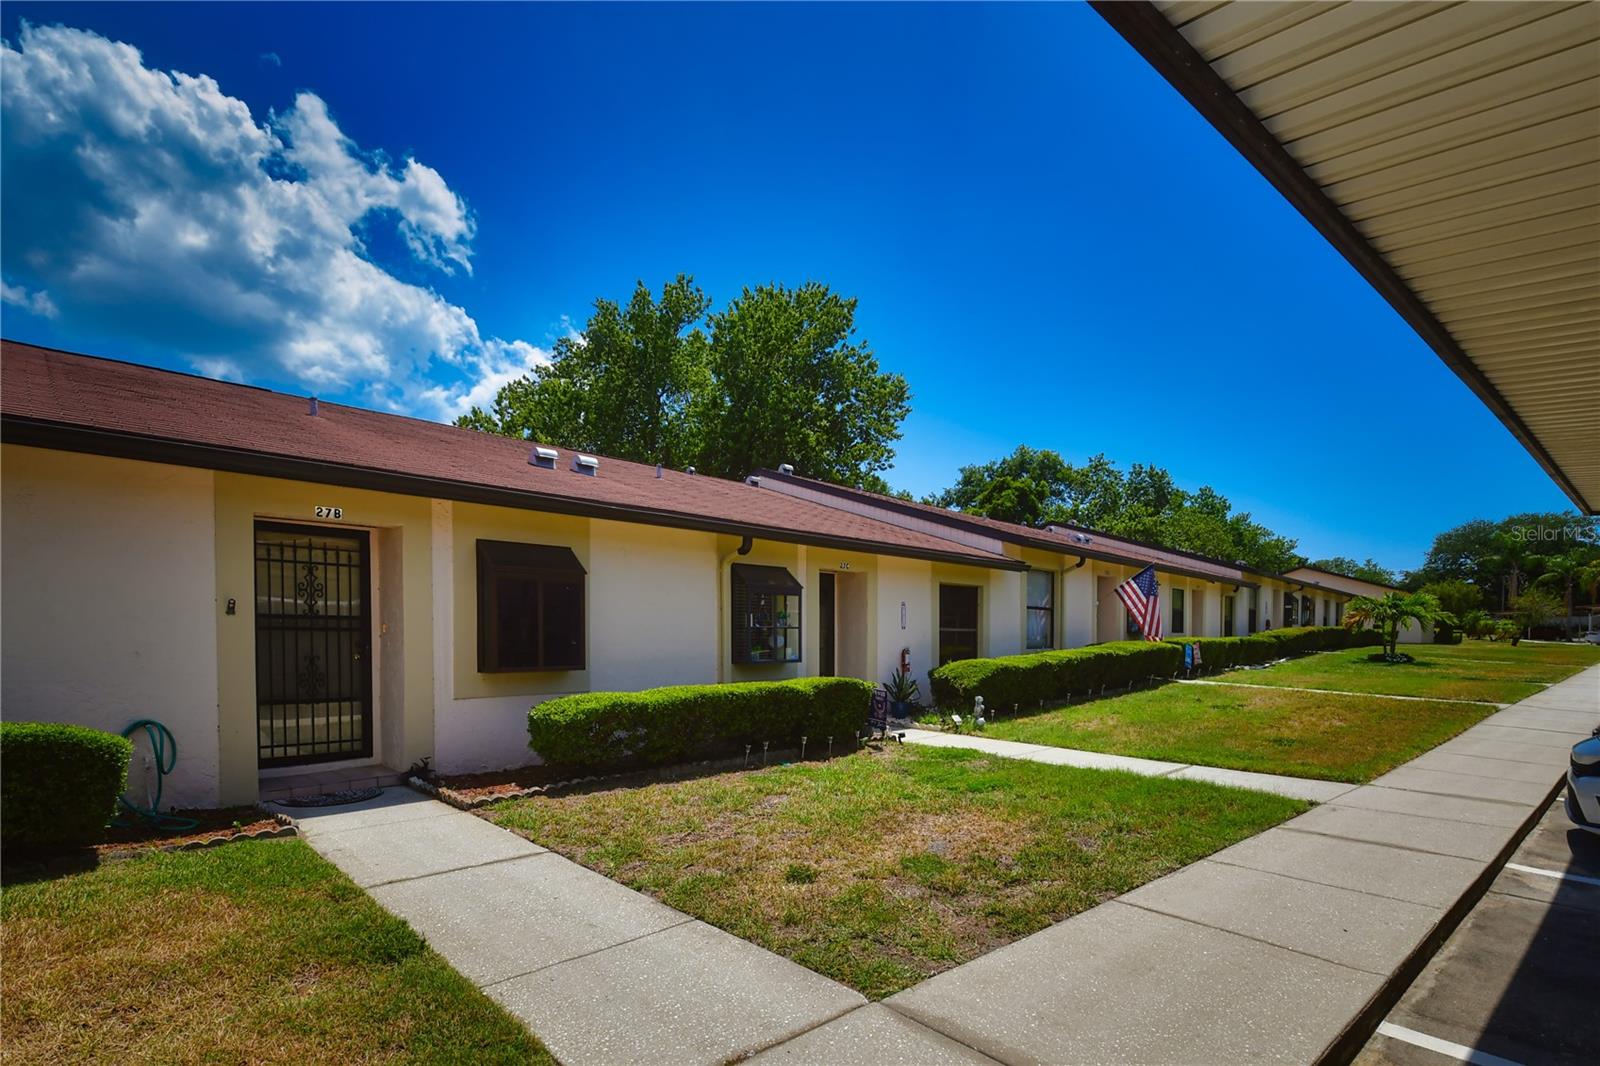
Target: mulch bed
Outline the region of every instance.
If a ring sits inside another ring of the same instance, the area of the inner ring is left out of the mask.
[[[469,802],[500,798],[517,794],[549,784],[554,780],[546,766],[529,766],[521,768],[471,774],[436,775],[431,783],[456,798]]]
[[[177,817],[197,820],[198,826],[189,830],[164,830],[141,821],[128,827],[108,827],[104,840],[91,847],[103,858],[151,850],[189,850],[235,839],[293,835],[294,831],[291,825],[253,805],[243,805],[226,808],[176,810],[169,813]]]

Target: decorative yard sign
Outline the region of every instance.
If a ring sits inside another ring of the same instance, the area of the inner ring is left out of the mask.
[[[319,505],[315,507],[315,517],[319,519],[332,519],[337,520],[342,519],[343,515],[342,507]]]
[[[887,733],[890,700],[887,691],[880,687],[873,691],[869,714],[869,730],[874,733]]]

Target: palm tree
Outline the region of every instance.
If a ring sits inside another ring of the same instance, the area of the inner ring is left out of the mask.
[[[1373,628],[1382,638],[1385,658],[1392,659],[1397,657],[1396,647],[1401,629],[1409,629],[1412,621],[1425,626],[1437,621],[1445,614],[1436,597],[1424,591],[1410,594],[1390,593],[1380,598],[1357,596],[1346,605],[1343,624],[1350,629]]]
[[[1548,587],[1561,590],[1563,596],[1565,618],[1570,618],[1574,609],[1574,591],[1589,570],[1599,565],[1589,558],[1588,553],[1575,550],[1563,554],[1547,557],[1545,561],[1544,573],[1533,582],[1533,587]]]
[[[1530,549],[1528,540],[1500,532],[1493,536],[1495,551],[1490,561],[1492,566],[1502,574],[1503,588],[1502,609],[1514,605],[1521,590],[1521,581],[1530,557]]]

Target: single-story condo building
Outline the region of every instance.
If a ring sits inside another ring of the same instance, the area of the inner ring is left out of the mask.
[[[1166,634],[1212,636],[1337,621],[1349,593],[1322,573],[1276,575],[1081,529],[1022,527],[809,480],[785,468],[728,481],[117,361],[4,342],[0,354],[0,605],[0,709],[8,719],[67,721],[117,731],[139,717],[163,721],[176,738],[180,760],[165,786],[164,806],[248,803],[310,769],[404,768],[425,757],[448,773],[527,764],[526,712],[533,703],[563,693],[835,674],[881,682],[899,667],[920,678],[943,661],[1126,639],[1131,628],[1114,586],[1151,563],[1162,581]]]

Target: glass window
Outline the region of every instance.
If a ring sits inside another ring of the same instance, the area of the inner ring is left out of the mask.
[[[1185,632],[1185,589],[1175,588],[1172,591],[1172,616],[1171,633],[1176,634],[1181,634]]]
[[[585,571],[570,548],[558,546],[479,540],[477,544],[478,582],[478,667],[480,672],[513,672],[584,669],[585,663]]]
[[[1300,616],[1302,625],[1313,626],[1316,624],[1316,619],[1314,603],[1312,599],[1308,596],[1301,597],[1301,609]]]
[[[1030,570],[1027,575],[1026,649],[1039,650],[1053,648],[1054,622],[1054,610],[1053,606],[1055,575],[1052,571]]]
[[[1283,616],[1281,622],[1282,627],[1292,627],[1297,625],[1296,598],[1293,592],[1286,591],[1283,596]]]
[[[801,585],[782,567],[735,564],[731,568],[732,602],[732,661],[736,663],[791,663],[801,661]]]
[[[976,658],[978,654],[979,591],[977,587],[940,584],[939,589],[939,665],[958,660]]]
[[[1224,596],[1222,605],[1223,617],[1223,636],[1229,637],[1234,636],[1236,602],[1236,596],[1231,594]]]
[[[1258,619],[1259,589],[1251,588],[1248,595],[1248,601],[1247,634],[1252,634],[1258,631]]]

